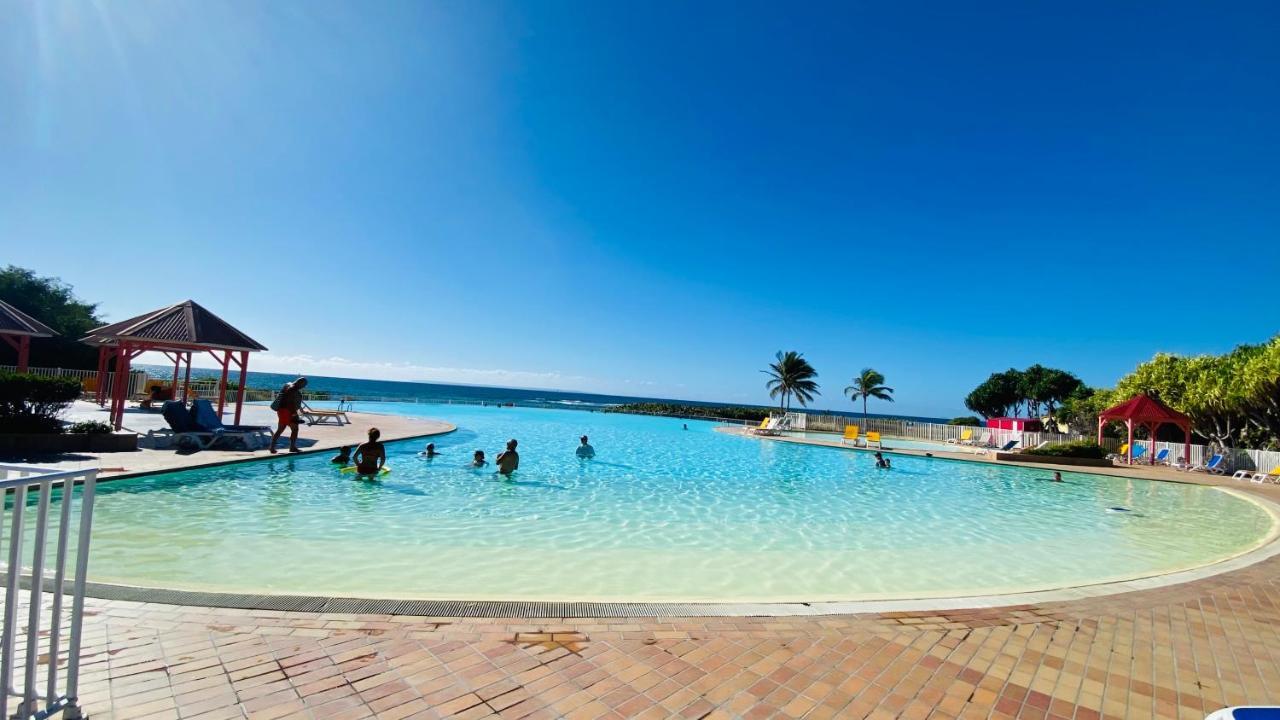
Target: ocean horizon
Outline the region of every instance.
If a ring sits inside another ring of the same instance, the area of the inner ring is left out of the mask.
[[[748,403],[719,402],[638,396],[629,396],[557,390],[353,378],[307,375],[309,390],[362,399],[382,399],[402,401],[486,402],[498,404],[513,403],[517,405],[556,405],[568,408],[597,409],[632,403],[667,403],[703,407],[747,407],[773,409],[777,406]],[[298,375],[249,371],[247,379],[247,388],[277,390],[284,384],[295,379]],[[905,419],[917,422],[946,422],[948,418],[875,413],[867,413],[868,417]],[[135,367],[161,378],[172,377],[172,366],[135,363]],[[792,409],[811,413],[861,417],[863,413],[850,410],[793,407]],[[191,379],[218,379],[221,370],[192,367]],[[234,380],[239,376],[233,372],[228,380]]]

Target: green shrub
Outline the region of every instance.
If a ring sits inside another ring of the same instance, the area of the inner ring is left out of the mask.
[[[81,383],[75,378],[41,376],[30,374],[10,372],[0,372],[0,433],[62,433],[62,427],[58,418],[81,393]]]
[[[1108,452],[1094,441],[1086,440],[1070,442],[1050,444],[1042,448],[1024,450],[1024,454],[1044,456],[1079,458],[1100,459],[1105,459]]]
[[[754,407],[714,406],[686,405],[667,403],[642,402],[640,403],[628,403],[606,408],[604,412],[613,412],[658,415],[678,417],[699,417],[757,421],[769,416],[771,409]]]
[[[983,424],[981,419],[975,416],[958,416],[948,421],[947,425],[964,426],[980,426]]]
[[[66,428],[66,432],[76,434],[109,434],[113,432],[113,428],[110,424],[99,421],[80,421],[72,424]]]

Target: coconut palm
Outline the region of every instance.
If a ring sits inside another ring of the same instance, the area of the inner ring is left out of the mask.
[[[892,395],[894,389],[883,385],[886,379],[883,374],[871,368],[863,368],[859,376],[852,378],[852,385],[845,388],[844,392],[854,403],[860,398],[863,404],[864,420],[864,428],[867,421],[867,400],[872,397],[891,402],[895,401]]]
[[[802,406],[813,400],[819,393],[817,383],[813,380],[819,375],[809,363],[800,353],[793,351],[777,351],[775,363],[771,363],[767,369],[762,371],[770,377],[766,384],[771,398],[780,398],[780,410],[785,411],[789,410],[791,398],[794,397]]]

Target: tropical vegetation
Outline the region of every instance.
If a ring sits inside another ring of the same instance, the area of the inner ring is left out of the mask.
[[[777,351],[776,362],[770,364],[763,372],[771,378],[765,383],[771,398],[779,399],[779,410],[789,411],[792,397],[803,407],[820,394],[816,380],[818,374],[802,354],[795,351]]]
[[[855,404],[858,399],[862,399],[864,427],[867,419],[867,405],[868,397],[893,402],[893,388],[885,386],[886,379],[884,375],[872,368],[863,368],[858,376],[854,377],[851,385],[845,388],[844,392]]]
[[[950,419],[947,423],[948,425],[961,426],[978,426],[982,425],[982,420],[975,416],[961,416]]]
[[[81,393],[81,385],[76,378],[42,376],[26,373],[0,371],[0,433],[62,433],[61,415]]]
[[[964,402],[966,407],[986,418],[1010,416],[1021,416],[1024,410],[1029,417],[1055,417],[1059,406],[1083,388],[1084,384],[1073,373],[1036,364],[1022,370],[1011,368],[1007,371],[995,373],[969,393]]]
[[[758,421],[769,415],[769,409],[761,407],[693,405],[671,403],[641,402],[616,405],[606,408],[604,412],[612,412],[696,418],[709,418]]]
[[[90,331],[104,323],[97,315],[97,304],[87,303],[76,297],[71,287],[57,278],[37,276],[32,270],[10,265],[0,270],[0,299],[40,321],[59,334],[55,338],[34,338],[31,347],[30,364],[34,366],[85,369],[96,368],[98,350],[78,341]],[[7,345],[0,343],[0,356],[9,351]]]
[[[1105,459],[1107,453],[1105,449],[1093,441],[1083,440],[1069,442],[1049,444],[1041,448],[1035,448],[1024,450],[1022,454],[1042,456],[1077,458],[1100,459]]]
[[[1092,434],[1096,432],[1098,416],[1104,409],[1144,393],[1189,416],[1194,434],[1218,447],[1248,447],[1262,449],[1280,449],[1280,334],[1263,343],[1241,345],[1221,355],[1186,356],[1160,352],[1120,379],[1113,388],[1089,388],[1069,373],[1041,367],[1039,372],[1012,370],[994,374],[965,398],[966,406],[987,417],[1014,414],[1025,407],[1034,416],[1041,407],[1058,424],[1068,426],[1073,433]],[[1181,439],[1171,427],[1169,440]]]

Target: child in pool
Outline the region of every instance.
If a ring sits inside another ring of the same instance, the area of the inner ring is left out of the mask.
[[[486,466],[487,464],[483,450],[476,450],[473,456],[473,460],[470,466],[478,468]]]
[[[334,464],[339,464],[343,466],[350,464],[351,458],[351,446],[347,445],[342,446],[337,454],[331,458],[330,462]]]

